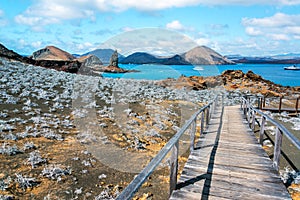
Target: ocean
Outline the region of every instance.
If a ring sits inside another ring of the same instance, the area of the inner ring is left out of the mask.
[[[146,64],[142,65],[130,64],[119,64],[121,68],[138,70],[140,72],[120,74],[106,73],[103,74],[104,77],[119,78],[136,79],[159,80],[170,78],[177,78],[182,75],[189,76],[213,76],[220,75],[223,71],[228,70],[241,70],[246,73],[247,71],[251,70],[255,73],[262,76],[263,78],[285,86],[300,86],[300,71],[284,70],[284,66],[285,67],[290,65],[278,64],[248,64],[226,65],[162,65]]]

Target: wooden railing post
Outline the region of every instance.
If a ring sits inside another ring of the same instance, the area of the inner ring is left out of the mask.
[[[247,104],[247,120],[249,125],[250,123],[250,111],[251,111],[250,107],[250,103],[248,101]]]
[[[209,119],[210,111],[209,113],[210,105],[206,110],[206,125],[207,127],[209,123]]]
[[[261,124],[260,128],[259,139],[259,143],[262,145],[263,145],[263,139],[265,126],[266,118],[263,116],[261,116],[260,126]]]
[[[197,116],[192,123],[191,125],[190,134],[190,151],[194,150],[195,135],[196,131],[196,128]]]
[[[282,106],[282,97],[280,97],[279,108],[279,114],[281,112]]]
[[[202,111],[201,116],[201,127],[200,136],[202,136],[204,131],[204,111]]]
[[[245,117],[247,113],[247,102],[248,101],[244,100],[244,113]]]
[[[173,147],[172,150],[170,160],[170,187],[169,194],[171,197],[172,191],[176,189],[177,181],[178,163],[179,144],[179,141],[177,141]]]
[[[253,109],[252,114],[252,119],[251,128],[254,132],[255,126],[255,120],[256,114],[255,116],[255,112]]]
[[[297,97],[296,102],[295,108],[296,112],[297,113],[298,113],[298,109],[299,97]]]
[[[275,143],[274,152],[273,165],[276,170],[279,170],[279,166],[281,150],[282,142],[282,132],[277,126],[276,128]]]

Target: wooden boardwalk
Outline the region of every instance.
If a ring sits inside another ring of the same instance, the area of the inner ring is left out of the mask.
[[[259,144],[243,118],[239,106],[224,107],[224,109],[219,106],[215,111],[209,124],[209,127],[200,139],[195,148],[191,153],[178,182],[176,191],[175,189],[169,199],[179,199],[190,200],[197,199],[240,199],[246,200],[275,199],[291,199],[291,198],[281,180],[278,172],[273,169],[271,160]]]

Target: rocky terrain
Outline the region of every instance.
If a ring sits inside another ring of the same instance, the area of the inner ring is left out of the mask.
[[[240,70],[226,70],[221,75],[212,77],[208,77],[194,76],[188,77],[182,76],[177,79],[167,79],[159,82],[161,85],[174,88],[185,88],[195,90],[201,90],[213,88],[218,86],[222,86],[228,91],[239,91],[245,93],[260,94],[266,97],[294,96],[299,95],[300,93],[300,88],[292,87],[287,87],[276,84],[268,80],[263,79],[260,75],[255,74],[251,71],[244,73]]]

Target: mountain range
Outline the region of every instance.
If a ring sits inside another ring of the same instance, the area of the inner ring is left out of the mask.
[[[299,64],[300,62],[300,54],[288,53],[290,54],[285,54],[270,56],[254,56],[256,57],[237,55],[227,55],[226,57],[232,61],[236,63],[240,63],[257,64]]]
[[[186,65],[190,64],[195,65],[216,65],[242,63],[284,63],[295,64],[300,63],[300,54],[288,54],[266,57],[247,57],[236,55],[223,56],[211,49],[205,46],[198,46],[184,53],[166,57],[158,56],[143,52],[136,52],[126,57],[118,53],[118,57],[119,63],[126,64],[151,64],[174,65]],[[115,51],[111,49],[98,49],[81,55],[71,54],[54,46],[48,46],[33,52],[31,56],[22,56],[15,52],[6,48],[4,45],[0,44],[0,56],[30,64],[74,73],[78,73],[80,68],[85,67],[83,74],[104,70],[104,63],[108,63],[112,54]]]

